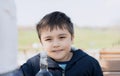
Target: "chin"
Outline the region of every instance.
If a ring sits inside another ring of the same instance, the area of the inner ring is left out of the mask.
[[[63,57],[55,57],[54,60],[57,61],[63,61]]]

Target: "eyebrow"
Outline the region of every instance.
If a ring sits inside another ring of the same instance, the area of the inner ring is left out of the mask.
[[[51,38],[51,36],[45,36],[47,37],[43,37],[46,38]]]
[[[68,34],[66,34],[62,33],[64,34],[60,34],[57,36],[66,36]],[[51,38],[51,36],[45,36],[47,37],[43,37],[46,38]]]
[[[59,36],[63,35],[61,36],[66,36],[68,34],[59,34]]]

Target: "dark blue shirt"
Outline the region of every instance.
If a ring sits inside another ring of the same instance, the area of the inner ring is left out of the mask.
[[[100,66],[97,60],[90,56],[81,50],[79,49],[75,51],[71,51],[73,52],[73,56],[72,58],[67,64],[65,68],[65,70],[63,70],[55,60],[49,57],[48,58],[48,67],[49,71],[54,75],[52,76],[64,76],[62,75],[69,76],[103,76],[103,74]],[[36,74],[40,69],[39,62],[39,58],[40,58],[39,54],[31,58],[24,64],[19,68],[19,72],[23,74],[23,76],[35,76]]]

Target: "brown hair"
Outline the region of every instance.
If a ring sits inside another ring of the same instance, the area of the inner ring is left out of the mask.
[[[51,32],[54,28],[58,29],[57,28],[63,29],[67,29],[71,35],[72,37],[74,34],[74,29],[73,24],[70,19],[67,15],[61,12],[57,11],[53,12],[44,16],[38,24],[37,24],[36,28],[40,41],[41,39],[41,33],[42,29],[46,29],[44,28],[48,29],[49,28]]]

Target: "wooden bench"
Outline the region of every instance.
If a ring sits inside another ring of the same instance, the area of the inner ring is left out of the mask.
[[[102,68],[104,76],[120,76],[120,49],[102,49],[100,52],[100,64]]]

